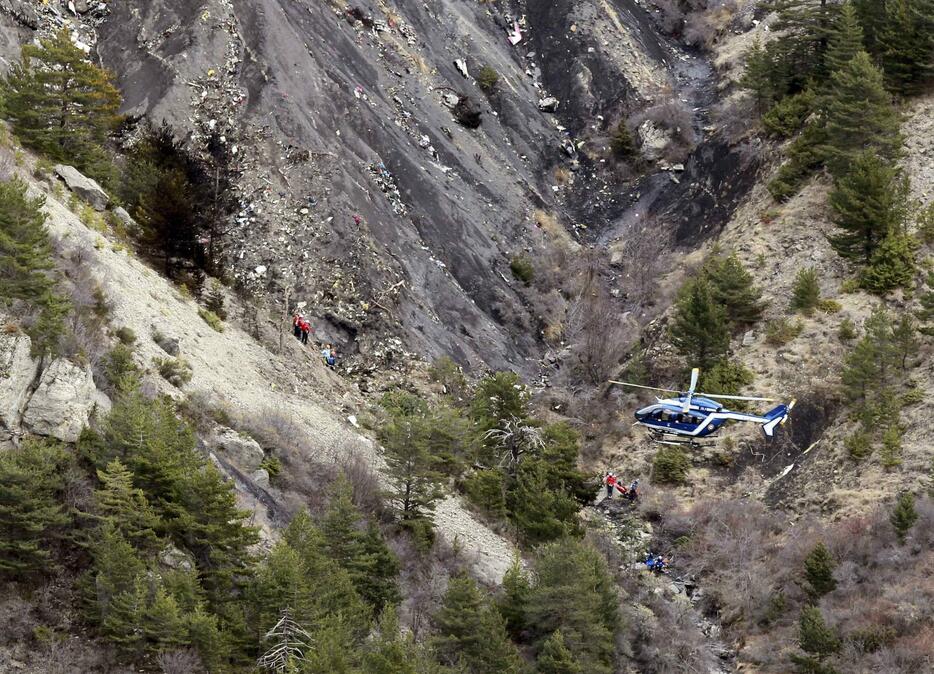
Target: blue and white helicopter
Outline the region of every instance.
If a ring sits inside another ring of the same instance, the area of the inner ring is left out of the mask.
[[[611,384],[678,394],[677,398],[656,398],[656,403],[642,408],[635,412],[636,424],[648,428],[653,440],[663,444],[703,446],[698,440],[713,436],[729,421],[742,421],[760,424],[766,437],[772,438],[777,427],[786,421],[795,403],[794,399],[787,404],[779,404],[761,416],[749,413],[728,410],[715,399],[763,402],[779,402],[770,398],[700,393],[695,391],[699,376],[699,368],[694,368],[691,373],[690,389],[685,392],[611,380]]]

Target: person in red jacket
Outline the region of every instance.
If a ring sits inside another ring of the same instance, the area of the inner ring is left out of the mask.
[[[311,329],[309,322],[306,320],[302,319],[300,326],[301,336],[301,341],[303,345],[307,345],[308,341],[308,336]]]
[[[301,334],[300,325],[303,319],[297,312],[293,316],[293,334],[297,339],[301,339]]]
[[[611,472],[607,472],[604,482],[606,486],[606,498],[612,498],[613,491],[617,484],[617,479],[615,475]]]

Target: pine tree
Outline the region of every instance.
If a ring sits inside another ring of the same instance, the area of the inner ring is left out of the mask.
[[[18,178],[5,181],[0,181],[0,306],[18,300],[38,308],[41,313],[38,325],[30,333],[34,341],[34,350],[40,352],[52,344],[56,336],[61,334],[63,317],[67,309],[66,302],[55,293],[54,265],[51,244],[45,224],[46,215],[42,210],[45,201],[42,197],[28,198],[26,184]]]
[[[893,165],[868,151],[856,156],[851,164],[835,181],[828,201],[834,213],[834,224],[843,231],[830,238],[833,247],[840,255],[869,265],[876,250],[891,232],[900,230],[905,223],[907,196],[907,181]]]
[[[504,576],[502,584],[502,593],[496,601],[496,606],[504,620],[508,632],[514,640],[518,640],[528,625],[527,618],[528,603],[531,593],[531,584],[527,573],[523,569],[517,556]]]
[[[820,288],[817,268],[802,268],[797,272],[792,289],[792,297],[790,305],[791,309],[802,312],[807,315],[811,315],[820,303]]]
[[[863,37],[863,32],[859,22],[857,11],[852,2],[845,2],[841,7],[839,15],[836,19],[829,38],[829,44],[826,56],[826,63],[827,71],[831,73],[841,70],[855,57],[857,53],[864,50]]]
[[[535,580],[528,606],[528,623],[531,635],[539,651],[555,631],[561,631],[567,648],[586,672],[596,674],[614,672],[615,638],[620,625],[620,618],[614,581],[604,558],[589,543],[567,538],[540,547],[532,566],[532,576]]]
[[[3,109],[23,144],[45,154],[54,160],[71,162],[92,176],[102,178],[106,176],[101,147],[119,122],[118,110],[122,100],[110,73],[92,64],[81,50],[73,44],[68,28],[63,28],[53,36],[40,40],[38,45],[29,44],[22,47],[22,61],[14,66],[4,83]]]
[[[879,454],[882,465],[888,470],[893,469],[901,465],[902,447],[902,440],[903,430],[896,422],[884,431],[882,439],[882,447]]]
[[[485,602],[475,582],[465,574],[451,579],[441,605],[433,618],[438,633],[432,642],[444,663],[465,667],[466,671],[475,674],[484,674],[488,672],[502,672],[508,674],[519,674],[522,670],[522,663],[517,651],[508,639],[503,621],[498,612]]]
[[[840,641],[833,631],[826,626],[819,608],[815,606],[805,606],[802,611],[799,623],[799,636],[800,646],[807,655],[792,655],[792,660],[797,666],[800,674],[836,674],[836,670],[823,662],[826,657],[840,649]]]
[[[904,543],[907,535],[918,519],[918,514],[915,508],[915,496],[909,492],[905,492],[899,496],[896,506],[891,515],[890,520],[895,530],[900,542]]]
[[[618,124],[611,140],[611,148],[615,156],[624,159],[629,159],[638,156],[638,150],[636,146],[631,132],[626,124],[625,120],[621,120]]]
[[[442,495],[441,484],[444,476],[435,470],[436,459],[428,450],[429,422],[425,408],[408,399],[407,405],[391,410],[389,418],[379,430],[378,436],[384,448],[389,477],[390,491],[389,497],[392,507],[403,522],[413,522],[419,520],[428,520],[436,502]]]
[[[875,153],[885,160],[892,161],[899,156],[903,139],[899,132],[900,119],[884,86],[881,71],[873,65],[868,54],[861,50],[846,66],[832,74],[822,104],[826,134],[826,142],[823,149],[829,170],[836,178],[844,175],[861,154],[868,151]]]
[[[68,457],[60,447],[36,440],[27,440],[21,447],[0,452],[0,576],[12,580],[22,580],[51,571],[49,546],[61,533],[61,529],[69,520],[61,503],[64,487],[63,470]]]
[[[563,637],[559,629],[553,633],[544,643],[541,650],[536,659],[536,671],[540,674],[583,674],[584,670],[565,645]]]
[[[95,607],[94,614],[95,622],[103,623],[111,613],[111,606],[116,597],[134,590],[136,581],[146,570],[146,566],[136,550],[110,522],[105,522],[98,532],[95,542],[91,549],[94,558],[92,569]],[[110,624],[116,629],[116,622]]]
[[[161,530],[161,522],[149,504],[141,490],[133,487],[133,474],[118,460],[114,460],[107,465],[106,469],[96,471],[102,487],[95,492],[96,514],[140,550],[152,551],[160,544],[155,530]]]
[[[397,612],[392,606],[384,609],[379,618],[376,638],[372,640],[363,661],[363,670],[368,674],[422,674],[423,655],[411,635],[401,633]]]
[[[805,559],[805,578],[808,584],[808,593],[812,599],[817,599],[834,590],[837,584],[833,577],[833,573],[836,563],[832,556],[823,543],[819,542],[811,551]]]
[[[926,290],[920,294],[919,300],[922,308],[917,312],[917,317],[921,324],[918,331],[927,336],[934,336],[934,271],[929,271],[925,280]]]
[[[514,523],[518,536],[524,541],[531,544],[540,543],[579,532],[577,516],[581,505],[561,488],[560,484],[554,485],[549,481],[550,471],[546,462],[538,457],[524,460],[519,466],[515,476],[509,476],[507,483],[506,505],[509,519]]]
[[[855,402],[863,402],[871,396],[879,397],[892,383],[892,376],[897,363],[897,357],[893,342],[891,319],[883,307],[877,307],[865,323],[865,334],[850,351],[845,360],[842,381],[846,397]]]
[[[672,342],[692,364],[705,369],[724,356],[729,348],[729,331],[724,308],[714,300],[710,282],[701,277],[687,282],[680,292],[670,328]]]
[[[860,287],[878,295],[883,296],[897,288],[912,289],[916,268],[915,252],[918,244],[909,234],[897,230],[889,233],[874,252],[868,266],[861,273],[859,279]]]
[[[911,315],[906,313],[893,325],[892,334],[893,357],[901,369],[902,373],[906,373],[908,369],[909,359],[917,353],[920,344],[917,338],[917,327]]]
[[[777,12],[777,19],[770,29],[781,32],[782,38],[769,43],[767,48],[774,56],[775,72],[773,81],[785,83],[781,95],[803,90],[809,81],[825,79],[828,73],[825,60],[829,42],[833,32],[840,6],[834,2],[807,0],[768,0],[762,3],[764,10]]]
[[[762,46],[761,42],[757,37],[754,41],[752,47],[744,54],[745,64],[744,71],[740,81],[740,86],[752,92],[758,109],[761,112],[767,109],[774,99],[775,95],[772,77],[773,66],[770,55]]]
[[[728,321],[736,328],[753,325],[760,319],[764,308],[761,302],[761,290],[755,286],[753,279],[734,253],[729,256],[711,259],[704,267],[704,273],[710,282],[712,299],[725,308]]]
[[[886,79],[891,89],[903,95],[919,94],[934,69],[934,2],[930,0],[885,0],[884,7],[884,23],[878,34],[878,49]]]
[[[154,653],[164,650],[172,650],[187,644],[187,625],[174,599],[168,595],[162,586],[158,585],[144,612],[143,619],[143,632],[147,645],[147,650]]]

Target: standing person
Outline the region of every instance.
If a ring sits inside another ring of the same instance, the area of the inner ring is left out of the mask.
[[[336,364],[337,352],[336,348],[332,345],[330,350],[330,354],[326,360],[328,366],[333,369]]]
[[[303,318],[300,325],[301,337],[301,341],[303,345],[307,345],[308,341],[308,337],[310,330],[310,325],[308,321]]]
[[[627,497],[632,503],[638,496],[638,491],[637,493],[639,481],[636,478],[631,484],[628,491]]]
[[[327,343],[322,350],[321,354],[326,364],[328,364],[331,357],[331,344]]]
[[[612,498],[613,492],[616,486],[617,482],[617,478],[612,472],[608,472],[605,480],[607,492],[606,495],[607,498]]]
[[[296,338],[300,339],[301,336],[300,331],[300,326],[303,319],[299,313],[295,313],[293,316],[293,334]]]

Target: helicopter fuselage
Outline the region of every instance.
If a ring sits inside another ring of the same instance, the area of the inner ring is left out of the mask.
[[[689,436],[695,438],[702,438],[711,435],[721,428],[727,419],[718,418],[708,419],[710,415],[723,411],[723,406],[712,400],[699,397],[692,398],[688,411],[684,411],[685,396],[680,398],[660,399],[656,403],[635,411],[637,423],[658,432],[667,434]]]

